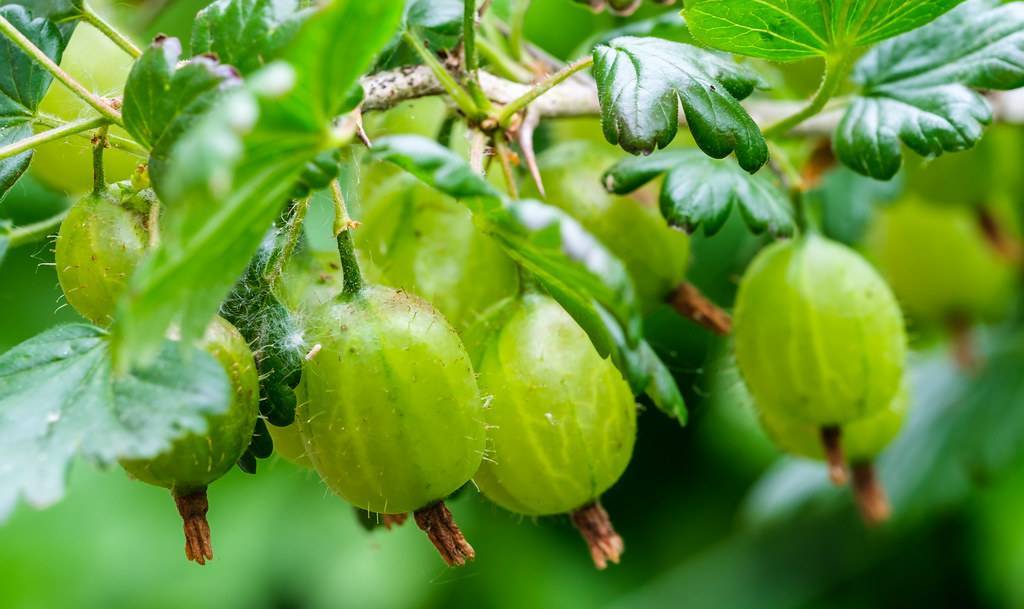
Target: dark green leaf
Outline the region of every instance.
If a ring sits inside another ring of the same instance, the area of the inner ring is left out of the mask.
[[[81,15],[83,0],[4,0],[0,5],[4,6],[11,5],[19,5],[28,9],[33,18],[44,18],[54,22],[62,36],[64,47],[68,44],[78,22],[77,18]]]
[[[730,52],[779,61],[786,61],[826,55],[836,51],[846,53],[852,47],[874,43],[920,27],[960,4],[962,0],[685,0],[685,14],[694,36],[708,46]]]
[[[178,320],[184,338],[198,337],[242,273],[295,186],[308,161],[339,144],[333,130],[333,119],[351,103],[351,90],[376,53],[394,31],[401,13],[401,0],[371,2],[336,0],[306,20],[291,46],[282,55],[283,61],[271,63],[246,79],[246,86],[229,91],[175,143],[158,192],[169,208],[161,229],[161,244],[136,271],[120,304],[114,326],[116,360],[120,366],[151,356],[166,328]]]
[[[462,25],[464,6],[464,0],[407,0],[402,20],[402,29],[407,30],[414,30],[419,34],[425,36],[434,48],[447,48],[456,44],[462,33]]]
[[[871,51],[858,64],[853,78],[864,88],[846,112],[836,133],[835,149],[842,162],[862,174],[879,179],[890,179],[897,173],[902,162],[901,141],[921,156],[932,157],[969,148],[980,140],[985,126],[991,122],[991,107],[977,89],[1007,90],[1024,86],[1024,4],[1017,2],[1003,5],[997,0],[973,0],[928,26],[882,44]]]
[[[181,135],[215,100],[217,91],[237,80],[237,73],[229,66],[224,66],[207,57],[197,57],[179,66],[179,61],[182,51],[180,43],[176,38],[158,37],[133,66],[125,86],[123,114],[126,129],[144,146],[168,150],[175,138]],[[160,142],[167,136],[168,142]]]
[[[688,413],[685,401],[673,375],[654,350],[647,342],[643,341],[636,351],[630,353],[630,365],[636,368],[638,376],[646,376],[648,380],[643,390],[659,410],[685,426],[688,419]]]
[[[183,354],[180,347],[166,340],[157,360],[150,366],[122,376],[113,376],[105,331],[86,325],[68,325],[54,328],[16,347],[0,357],[0,521],[10,512],[19,495],[38,508],[61,499],[70,462],[76,455],[104,464],[123,458],[145,458],[155,456],[183,433],[205,431],[206,416],[227,410],[231,392],[225,370],[206,352],[196,347]]]
[[[618,194],[630,193],[664,173],[667,175],[660,197],[660,206],[663,215],[670,224],[692,232],[703,224],[705,234],[710,235],[717,233],[725,223],[733,209],[737,208],[747,225],[757,234],[766,231],[775,236],[785,236],[793,234],[794,226],[788,196],[770,179],[761,175],[750,176],[730,160],[713,160],[693,150],[666,151],[646,158],[625,159],[606,171],[604,182],[609,191]]]
[[[681,102],[691,132],[698,146],[711,157],[723,158],[734,152],[743,168],[753,174],[768,161],[768,149],[760,130],[739,102],[751,94],[762,81],[753,71],[730,60],[689,45],[650,38],[621,37],[594,49],[594,75],[597,81],[602,112],[602,125],[606,139],[634,154],[648,154],[669,144],[678,132],[678,109]]]
[[[577,56],[591,53],[596,45],[609,43],[616,38],[624,36],[632,36],[637,37],[650,36],[678,42],[693,43],[693,38],[682,16],[673,10],[646,19],[628,22],[624,25],[610,30],[597,32],[576,47],[571,56]]]
[[[191,47],[193,55],[213,53],[221,63],[232,65],[245,75],[253,72],[278,56],[284,47],[292,40],[307,12],[298,10],[297,0],[218,0],[205,8],[197,14],[192,30]]]
[[[13,143],[32,135],[32,120],[53,79],[52,75],[34,61],[6,37],[0,36],[0,146]],[[33,18],[22,6],[14,5],[0,6],[0,15],[5,18],[49,57],[59,63],[67,42],[62,33],[52,21],[43,17]],[[1,199],[27,169],[33,153],[28,151],[0,161],[0,197]]]

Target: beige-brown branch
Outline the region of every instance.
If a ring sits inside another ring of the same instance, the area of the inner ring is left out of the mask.
[[[445,91],[427,66],[414,66],[379,72],[362,79],[365,95],[362,107],[364,112],[385,110],[412,99],[442,95]],[[597,91],[592,81],[584,78],[573,78],[553,88],[530,105],[543,118],[598,117],[600,113]],[[803,101],[778,101],[755,99],[744,102],[744,106],[757,123],[763,127],[773,124],[799,110],[804,105]],[[1024,124],[1024,90],[1007,92],[994,92],[989,94],[996,122]],[[486,95],[494,102],[505,104],[521,96],[530,86],[510,81],[480,70],[481,85]],[[830,135],[838,124],[842,111],[836,108],[822,113],[797,126],[790,134],[798,136],[815,137]],[[685,126],[685,119],[680,111],[680,122]]]

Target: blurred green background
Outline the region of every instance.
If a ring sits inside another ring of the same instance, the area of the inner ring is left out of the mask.
[[[915,410],[906,430],[882,461],[881,472],[896,509],[893,522],[876,530],[864,528],[846,491],[829,489],[822,466],[781,458],[756,428],[741,384],[729,360],[727,343],[662,311],[653,316],[647,333],[673,366],[688,396],[692,419],[684,430],[651,408],[642,413],[636,452],[626,475],[603,499],[628,547],[622,564],[597,573],[568,518],[522,519],[495,508],[470,489],[449,504],[479,557],[464,569],[448,570],[412,523],[394,531],[365,532],[350,508],[331,494],[315,475],[276,458],[262,464],[257,477],[234,471],[210,489],[211,517],[216,560],[202,568],[183,560],[180,519],[167,492],[130,481],[118,467],[103,472],[82,463],[74,468],[66,500],[42,512],[22,507],[0,529],[0,607],[4,609],[205,607],[223,609],[496,607],[501,608],[623,607],[751,608],[958,607],[1024,607],[1024,385],[1024,348],[1018,316],[976,332],[977,345],[989,364],[979,373],[965,373],[952,365],[944,339],[919,336],[912,361]],[[50,243],[11,251],[0,270],[0,351],[77,314],[62,305],[53,267]],[[961,198],[1003,196],[1014,214],[1024,198],[1016,179],[1024,165],[1024,138],[1014,129],[1003,129],[995,153],[991,146],[929,170],[918,182],[941,194],[966,188]],[[713,239],[695,237],[693,281],[720,303],[730,303],[737,277],[759,244],[737,223]],[[536,0],[528,18],[528,37],[555,55],[568,57],[589,37],[623,22],[608,16],[595,16],[565,0]],[[157,16],[146,6],[117,5],[115,13],[142,32],[187,35],[192,16],[204,1],[170,1]],[[0,218],[22,224],[47,217],[68,203],[29,176],[0,204]],[[841,200],[885,198],[871,190],[840,188]],[[798,90],[808,77],[779,73],[780,85]],[[819,203],[823,217],[835,212],[826,191]],[[994,175],[991,154],[1010,170]],[[667,9],[645,8],[633,22]]]

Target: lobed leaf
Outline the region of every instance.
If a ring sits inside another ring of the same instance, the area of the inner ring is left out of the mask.
[[[243,74],[250,74],[276,58],[293,39],[303,20],[310,13],[299,10],[297,0],[217,0],[200,11],[196,16],[191,35],[191,49],[193,55],[212,54],[222,63],[231,65]]]
[[[157,455],[182,434],[205,431],[206,416],[226,411],[232,395],[226,372],[213,357],[196,347],[183,354],[181,347],[165,340],[156,360],[150,366],[134,369],[122,376],[113,375],[106,332],[96,327],[76,324],[56,327],[23,343],[0,356],[0,521],[9,515],[20,495],[36,508],[50,505],[62,497],[70,462],[79,456],[104,464],[123,458],[147,458]]]
[[[237,73],[232,67],[221,65],[209,57],[198,57],[179,65],[182,49],[178,39],[159,36],[134,64],[125,86],[122,113],[126,129],[140,143],[150,148],[158,148],[165,137],[172,141],[183,132],[202,114],[208,109],[218,93],[226,86],[237,82]],[[165,151],[168,146],[165,142],[163,146]]]
[[[602,127],[607,140],[634,154],[648,154],[669,144],[677,134],[679,122],[678,109],[681,103],[690,130],[698,146],[710,157],[723,158],[734,152],[741,166],[753,174],[768,161],[768,149],[760,129],[739,102],[751,94],[763,82],[753,71],[730,60],[690,45],[651,38],[621,37],[594,49],[594,76],[597,81],[602,115]]]
[[[848,53],[851,48],[871,44],[910,31],[928,23],[965,0],[686,0],[684,12],[693,35],[704,44],[720,50],[778,61],[790,61],[837,53]]]
[[[971,148],[979,141],[992,118],[990,105],[977,90],[984,89],[1007,90],[1024,86],[1024,5],[1018,2],[1003,4],[996,0],[972,0],[924,28],[883,43],[868,53],[857,65],[853,78],[863,87],[841,120],[835,136],[835,151],[842,162],[859,173],[881,180],[892,179],[902,164],[901,142],[920,155],[930,157]]]
[[[731,161],[712,160],[694,150],[665,151],[647,158],[626,159],[613,166],[605,173],[604,184],[609,191],[618,194],[628,194],[663,174],[667,175],[661,192],[660,203],[662,214],[670,224],[692,233],[702,225],[706,235],[712,235],[721,230],[734,208],[738,210],[748,227],[755,233],[767,231],[774,236],[793,235],[794,223],[788,197],[772,180],[764,176],[747,174]]]
[[[14,143],[32,135],[32,120],[53,79],[52,75],[28,56],[6,37],[0,36],[0,146]],[[59,63],[68,40],[54,22],[45,17],[35,17],[20,5],[6,4],[0,7],[0,16],[6,19],[50,58]],[[32,157],[32,151],[27,151],[0,161],[0,200],[28,168]]]

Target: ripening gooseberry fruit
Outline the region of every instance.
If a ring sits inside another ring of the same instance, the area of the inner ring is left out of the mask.
[[[854,491],[862,514],[868,523],[878,523],[888,518],[889,506],[883,489],[876,479],[873,462],[897,436],[906,418],[909,407],[908,389],[903,383],[889,405],[882,410],[865,418],[841,426],[843,457],[850,465],[853,475]],[[822,445],[820,431],[815,425],[801,421],[787,418],[777,413],[769,414],[762,412],[760,416],[762,427],[774,443],[785,452],[807,458],[826,461],[831,459],[826,455]]]
[[[307,395],[302,417],[297,417],[310,459],[329,488],[360,509],[387,515],[411,512],[449,565],[460,565],[475,555],[452,520],[443,500],[472,477],[482,459],[485,443],[483,408],[470,360],[459,337],[443,317],[426,302],[407,293],[380,286],[369,286],[346,292],[309,316],[306,340],[320,349],[304,363],[302,384]]]
[[[98,30],[91,27],[77,27],[60,63],[61,68],[92,92],[102,97],[119,97],[134,60]],[[70,137],[36,147],[32,164],[33,174],[57,189],[74,194],[86,192],[93,186],[92,145],[88,138]],[[39,107],[40,113],[52,116],[62,121],[72,121],[93,115],[97,112],[61,83],[53,81]],[[146,160],[113,146],[104,152],[104,165],[106,178],[112,182],[128,179],[139,164]],[[126,131],[114,125],[110,130],[110,138],[130,138]]]
[[[478,229],[465,206],[441,194],[407,175],[401,175],[376,188],[363,220],[363,226],[356,234],[357,244],[376,274],[367,274],[380,283],[411,292],[431,303],[459,331],[466,329],[489,307],[515,293],[518,278],[516,266],[497,243]]]
[[[689,237],[683,232],[670,227],[655,206],[645,204],[634,198],[617,196],[608,193],[602,182],[603,171],[619,159],[591,143],[576,141],[558,145],[544,152],[538,159],[545,191],[543,200],[564,210],[575,218],[625,264],[634,280],[642,303],[649,310],[662,303],[683,282],[690,252]],[[540,193],[528,189],[527,193],[537,197]]]
[[[72,206],[62,224],[56,241],[55,258],[58,280],[68,303],[86,318],[100,325],[109,325],[118,299],[123,292],[128,280],[146,251],[149,242],[148,219],[140,204],[141,194],[131,199],[121,198],[114,186],[102,192],[86,195]]]
[[[199,345],[214,357],[227,372],[232,391],[232,398],[227,411],[206,417],[207,428],[204,433],[193,433],[175,440],[168,450],[151,459],[121,460],[121,465],[132,478],[170,490],[184,522],[186,557],[201,564],[213,558],[209,526],[207,522],[207,487],[230,470],[248,447],[258,415],[258,376],[253,355],[241,334],[223,318],[216,317],[208,327]]]
[[[762,250],[749,267],[740,285],[735,308],[735,349],[738,367],[760,411],[765,415],[802,421],[819,427],[830,456],[842,454],[838,447],[840,426],[876,414],[890,404],[899,387],[903,373],[907,341],[901,312],[891,291],[875,270],[851,249],[811,233],[795,240],[778,242]],[[841,460],[831,459],[833,480],[842,482],[844,469]]]
[[[881,210],[872,226],[867,239],[868,250],[910,318],[924,325],[937,325],[961,322],[996,321],[1006,315],[1013,299],[1016,270],[1013,262],[997,250],[987,238],[974,210],[963,206],[938,206],[913,198],[909,198]]]
[[[609,560],[617,563],[624,546],[599,502],[600,496],[620,478],[630,460],[636,433],[636,407],[631,390],[616,367],[598,354],[584,330],[551,297],[529,292],[511,305],[503,321],[481,344],[476,355],[481,390],[487,398],[488,455],[474,479],[483,494],[498,505],[513,512],[533,516],[569,513],[587,542],[596,566],[603,569]]]

